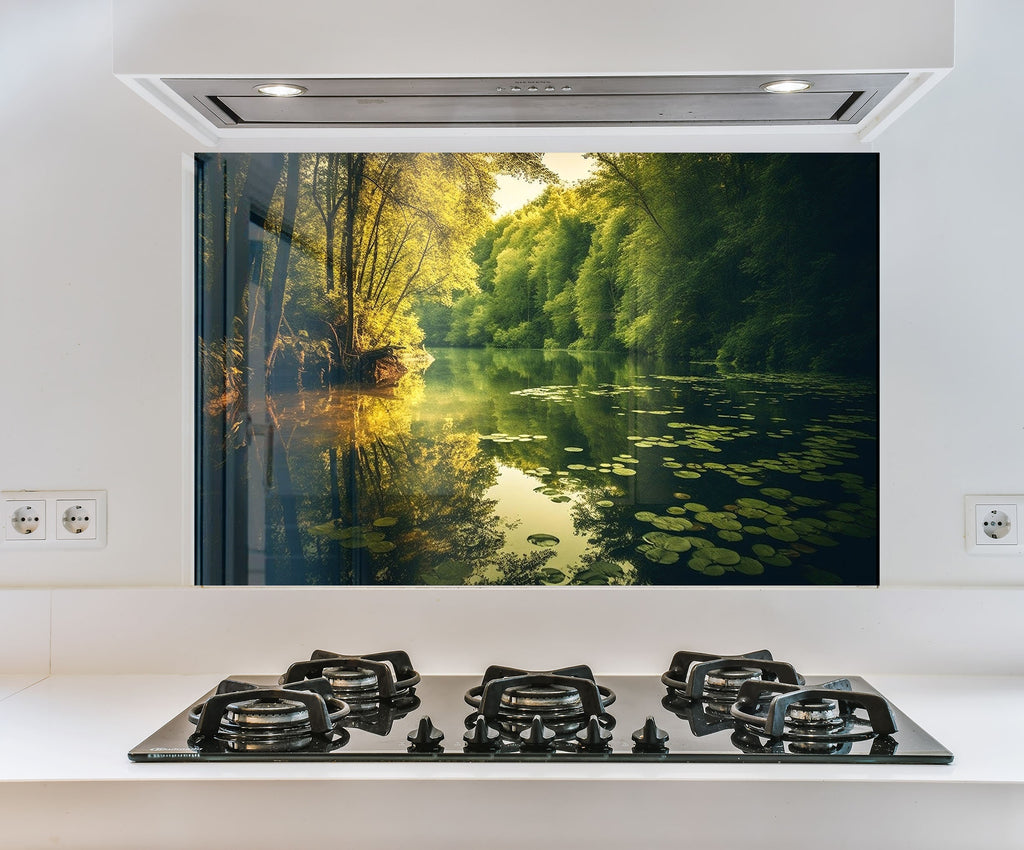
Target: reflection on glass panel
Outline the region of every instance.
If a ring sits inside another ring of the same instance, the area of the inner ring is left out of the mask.
[[[868,154],[584,154],[290,153],[197,156],[197,508],[199,580],[203,584],[572,585],[878,584],[877,317],[877,156]]]

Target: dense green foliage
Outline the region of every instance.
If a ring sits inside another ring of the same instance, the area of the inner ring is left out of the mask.
[[[478,270],[470,251],[493,215],[497,174],[528,180],[556,180],[537,153],[391,153],[222,154],[200,157],[200,240],[207,303],[224,300],[232,315],[212,317],[212,328],[204,332],[204,356],[210,365],[224,359],[218,323],[252,369],[262,359],[267,382],[311,385],[358,380],[357,370],[365,353],[387,347],[416,347],[423,339],[416,312],[417,305],[450,305],[453,293],[475,289]]]
[[[877,369],[877,157],[849,155],[617,153],[590,155],[597,161],[593,177],[571,188],[549,187],[536,201],[494,223],[477,241],[472,253],[479,270],[476,285],[464,288],[450,310],[420,309],[420,322],[430,343],[462,346],[539,347],[590,350],[621,349],[682,361],[711,360],[745,370],[871,374]]]

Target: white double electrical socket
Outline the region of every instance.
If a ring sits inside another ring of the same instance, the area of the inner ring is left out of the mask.
[[[0,517],[3,521],[3,533],[0,537],[0,545],[24,550],[101,548],[106,545],[107,527],[107,495],[105,491],[0,491]]]
[[[1024,518],[1024,495],[965,496],[965,542],[968,553],[982,555],[1024,555],[1024,537],[1019,530],[1019,524]]]

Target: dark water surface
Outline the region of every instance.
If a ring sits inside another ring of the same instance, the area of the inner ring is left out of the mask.
[[[266,583],[475,584],[876,584],[878,576],[877,505],[877,397],[874,385],[813,377],[725,374],[708,364],[675,367],[606,353],[441,349],[423,375],[410,375],[394,390],[334,389],[273,396],[276,435],[270,475],[250,476],[250,491],[267,480],[264,576]]]

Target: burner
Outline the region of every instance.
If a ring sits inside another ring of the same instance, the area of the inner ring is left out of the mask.
[[[828,699],[808,699],[793,703],[786,708],[786,717],[785,724],[786,728],[795,732],[801,732],[814,735],[819,734],[828,735],[843,728],[846,724],[841,715],[838,700]]]
[[[345,655],[316,649],[309,660],[293,663],[279,680],[284,683],[319,677],[327,678],[336,697],[350,703],[355,714],[373,712],[383,703],[394,705],[413,701],[414,686],[420,682],[420,676],[413,668],[408,653],[398,651],[358,655]],[[409,711],[416,706],[410,704]]]
[[[701,700],[711,703],[709,707],[713,713],[728,714],[730,707],[744,683],[751,681],[779,681],[795,685],[802,685],[804,681],[791,664],[774,661],[768,649],[737,656],[718,656],[710,654],[682,651],[674,655],[669,669],[661,678],[668,689],[670,699],[682,703]]]
[[[556,684],[546,685],[531,685],[526,684],[501,691],[499,713],[509,715],[529,715],[531,719],[535,714],[549,719],[578,716],[582,711],[582,700],[578,689],[571,685]]]
[[[496,724],[505,736],[515,739],[538,718],[560,738],[570,737],[583,728],[592,716],[597,716],[605,728],[613,728],[614,720],[605,710],[615,700],[615,694],[609,688],[598,685],[589,667],[583,665],[546,672],[534,672],[491,665],[486,671],[482,683],[466,692],[465,701],[477,711],[466,720],[468,724],[474,723],[479,714],[487,723]]]
[[[247,752],[291,752],[342,746],[348,736],[338,734],[337,725],[350,710],[347,704],[334,698],[326,679],[316,679],[280,688],[267,688],[235,680],[226,680],[220,683],[216,694],[188,711],[188,719],[197,727],[189,742],[195,749],[222,749]]]
[[[776,682],[750,681],[743,685],[731,710],[732,716],[743,723],[754,734],[801,744],[800,751],[815,753],[834,751],[828,748],[834,744],[889,736],[897,730],[889,704],[880,695],[854,692],[848,679],[838,679],[811,688]],[[858,708],[866,712],[866,716],[858,713]]]

